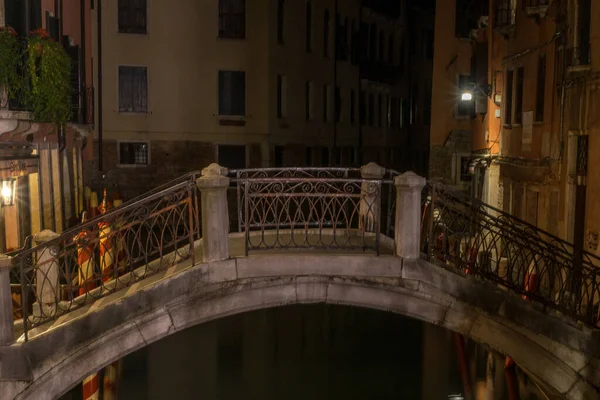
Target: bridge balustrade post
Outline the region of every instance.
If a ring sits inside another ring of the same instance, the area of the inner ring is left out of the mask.
[[[421,199],[422,190],[426,183],[426,179],[411,171],[395,177],[394,182],[396,189],[397,200],[396,205],[395,232],[396,255],[408,259],[416,259],[420,258],[420,247]]]
[[[210,262],[229,259],[229,222],[227,198],[227,189],[229,186],[228,169],[217,164],[213,163],[202,170],[202,175],[196,182],[201,194],[202,241],[203,249],[203,262]]]
[[[57,305],[60,300],[60,292],[59,279],[60,275],[59,264],[59,248],[58,244],[52,244],[40,248],[36,253],[36,267],[35,271],[36,295],[37,301],[33,304],[33,308],[32,312],[34,317],[49,317],[54,315]],[[34,235],[33,240],[35,246],[43,245],[59,237],[60,235],[50,230],[45,230]]]
[[[381,196],[381,184],[378,191],[371,182],[363,182],[361,185],[361,196],[359,212],[360,229],[366,232],[375,232],[376,229],[381,229],[379,225],[380,220]],[[361,178],[367,180],[376,180],[381,181],[386,173],[386,169],[373,162],[370,162],[360,168]]]
[[[12,265],[12,258],[5,255],[0,255],[0,346],[11,345],[14,341],[13,314],[13,310],[10,283],[10,272]]]

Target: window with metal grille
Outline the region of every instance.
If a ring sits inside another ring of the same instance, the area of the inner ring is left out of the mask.
[[[219,71],[218,81],[219,79],[219,115],[232,116],[245,116],[246,98],[246,90],[245,71]]]
[[[147,102],[147,67],[119,66],[119,112],[128,112],[145,113],[148,111]]]
[[[246,0],[219,0],[219,38],[242,39],[246,37]]]
[[[147,7],[146,0],[118,0],[118,29],[120,33],[124,33],[143,34],[147,33]]]
[[[515,109],[514,122],[519,125],[522,121],[523,107],[523,91],[524,71],[524,67],[520,67],[517,71],[516,84],[516,90]]]
[[[149,165],[149,143],[145,142],[119,142],[119,164],[124,165]]]
[[[546,58],[543,54],[538,61],[537,89],[536,94],[536,109],[535,118],[536,122],[542,122],[544,119],[545,88],[546,68]]]

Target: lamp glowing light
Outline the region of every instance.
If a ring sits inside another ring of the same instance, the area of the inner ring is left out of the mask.
[[[462,92],[461,100],[464,101],[472,101],[473,96],[471,92],[464,92],[463,94]]]
[[[9,206],[14,205],[14,195],[15,191],[14,188],[15,180],[4,180],[6,181],[2,181],[2,186],[0,190],[0,195],[2,199],[2,204],[5,206]]]

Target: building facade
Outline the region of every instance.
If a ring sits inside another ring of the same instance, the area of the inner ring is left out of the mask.
[[[432,177],[467,190],[476,197],[531,224],[573,243],[578,251],[585,250],[597,254],[600,228],[600,208],[594,200],[597,190],[594,178],[600,169],[593,156],[596,146],[593,133],[598,126],[593,110],[597,101],[598,63],[594,51],[599,45],[593,22],[597,5],[586,0],[570,2],[550,2],[542,0],[498,0],[471,2],[455,1],[438,3],[436,18],[431,143],[432,158],[430,172]],[[464,92],[474,92],[472,101],[460,101]]]
[[[384,5],[377,1],[292,1],[260,0],[249,3],[244,0],[183,1],[177,8],[167,1],[112,0],[95,3],[93,11],[94,82],[97,108],[95,136],[98,152],[95,163],[85,169],[91,185],[120,191],[126,199],[177,176],[215,161],[232,168],[279,166],[348,166],[373,161],[398,168],[410,167],[402,162],[414,153],[408,150],[410,117],[407,64],[406,4]]]
[[[70,84],[72,91],[70,98],[71,118],[64,124],[56,124],[53,120],[40,119],[18,94],[11,93],[8,87],[0,87],[0,175],[3,197],[0,213],[0,251],[5,252],[15,251],[28,243],[27,238],[45,229],[61,232],[73,223],[84,208],[83,173],[83,160],[92,153],[91,127],[92,121],[91,59],[86,51],[90,42],[90,11],[85,2],[73,1],[26,0],[20,1],[2,0],[0,4],[0,31],[11,32],[22,44],[34,32],[41,32],[62,46],[70,61]],[[26,67],[20,63],[18,73],[25,73]]]

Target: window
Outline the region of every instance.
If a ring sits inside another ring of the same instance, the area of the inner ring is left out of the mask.
[[[218,109],[219,115],[232,116],[245,116],[246,100],[246,92],[245,71],[219,71],[218,82],[219,80],[219,100]]]
[[[146,142],[119,142],[119,164],[124,165],[149,165],[149,144]]]
[[[504,108],[504,124],[508,124],[508,125],[512,124],[512,120],[513,90],[513,86],[514,70],[508,70],[506,76],[506,92]]]
[[[323,85],[323,91],[322,102],[323,110],[322,108],[323,114],[323,122],[328,122],[329,120],[329,93],[328,85]]]
[[[120,33],[146,34],[147,30],[147,9],[146,0],[118,0],[118,29]]]
[[[147,113],[147,68],[145,67],[119,66],[119,112],[124,112]]]
[[[275,146],[274,149],[274,167],[279,168],[283,167],[284,157],[284,146]]]
[[[287,80],[286,76],[282,75],[277,75],[277,118],[283,118],[287,116],[287,109],[286,105],[287,99]]]
[[[323,50],[323,54],[325,57],[329,57],[330,37],[329,39],[330,33],[330,15],[328,10],[325,10],[324,17],[324,25]]]
[[[224,38],[243,39],[246,35],[246,0],[219,0],[219,37]]]
[[[524,68],[520,67],[517,71],[516,92],[515,107],[515,111],[514,120],[516,124],[521,124],[522,120],[523,108],[523,90]]]
[[[350,95],[350,124],[355,124],[356,116],[355,114],[356,110],[355,111],[356,105],[356,95],[355,90],[351,90]]]
[[[305,85],[305,117],[307,121],[309,121],[313,119],[313,83],[307,81]]]
[[[408,127],[411,122],[411,111],[410,102],[406,99],[404,98],[400,100],[401,113],[400,118],[400,128],[408,128]]]
[[[329,149],[325,147],[321,149],[321,166],[329,166],[329,160],[330,158]]]
[[[366,95],[364,91],[360,91],[359,104],[359,122],[361,126],[364,126],[366,122]]]
[[[383,31],[380,31],[379,36],[378,44],[379,48],[378,55],[378,59],[380,62],[384,61],[384,56],[385,42],[384,35]]]
[[[308,52],[312,52],[313,31],[312,20],[312,8],[310,0],[306,5],[306,51]]]
[[[375,115],[374,110],[375,102],[375,98],[373,93],[369,93],[368,96],[368,125],[370,126],[374,126],[374,119]]]
[[[546,68],[546,58],[544,54],[539,58],[538,63],[537,85],[536,98],[536,111],[535,118],[536,122],[542,122],[544,119],[544,104],[545,90]]]
[[[390,64],[393,64],[394,62],[394,39],[393,35],[390,35],[388,43],[388,60]]]
[[[277,38],[278,44],[284,44],[284,36],[285,4],[285,0],[278,0],[277,17]]]
[[[338,86],[335,87],[334,102],[335,121],[340,123],[341,119],[341,114],[342,104],[341,91],[340,89]]]
[[[246,146],[242,145],[218,145],[217,149],[218,153],[218,163],[223,166],[226,166],[231,169],[241,169],[246,168]]]
[[[46,20],[46,30],[54,41],[59,41],[59,18],[58,18],[54,16],[48,11],[47,10],[45,14]]]
[[[390,124],[392,128],[404,127],[401,123],[401,113],[400,106],[401,100],[396,98],[392,98],[391,100],[390,109]]]
[[[369,37],[369,59],[370,61],[374,61],[376,60],[377,50],[377,28],[375,24],[371,24],[370,26]]]
[[[379,94],[377,96],[377,126],[381,127],[382,125],[382,121],[383,103],[382,96],[383,95]]]

